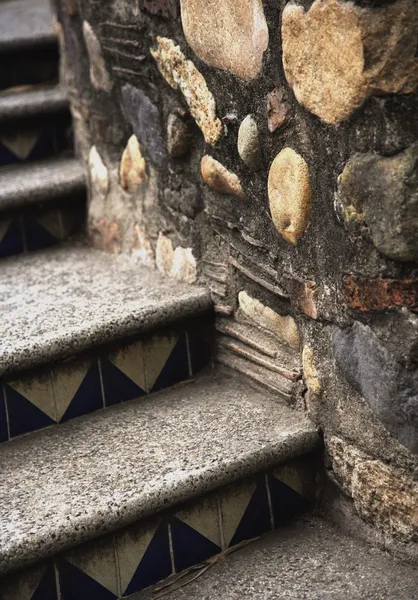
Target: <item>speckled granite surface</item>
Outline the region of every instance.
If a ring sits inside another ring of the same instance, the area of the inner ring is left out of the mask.
[[[55,553],[133,522],[144,516],[312,450],[320,444],[315,428],[303,415],[279,404],[266,393],[257,390],[227,373],[223,373],[162,392],[145,400],[128,403],[4,445],[0,450],[0,574]]]
[[[23,118],[32,118],[40,116],[44,116],[68,110],[68,101],[65,91],[58,86],[49,87],[38,89],[0,94],[0,122],[6,122],[9,120],[15,120]]]
[[[56,36],[53,25],[53,18],[49,0],[9,0],[0,2],[0,51],[8,51],[31,46],[55,42]]]
[[[307,518],[301,521],[283,527],[221,561],[206,574],[187,586],[168,595],[167,600],[240,600],[244,598],[254,600],[416,600],[418,596],[418,572],[416,568],[400,564],[388,555],[357,540],[347,537],[331,524],[321,519]],[[150,591],[132,596],[132,600],[145,600],[151,597]]]
[[[122,256],[113,256],[88,248],[60,248],[1,261],[0,278],[0,375],[68,356],[103,343],[121,339],[126,336],[166,325],[180,318],[186,318],[211,309],[211,300],[209,292],[202,288],[163,279],[155,272],[139,266]]]
[[[78,160],[73,158],[54,158],[26,164],[16,164],[0,168],[0,211],[19,208],[23,206],[43,203],[73,194],[80,194],[85,192],[85,175],[84,168]]]

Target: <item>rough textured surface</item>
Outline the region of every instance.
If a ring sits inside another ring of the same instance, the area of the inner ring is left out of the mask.
[[[198,57],[210,66],[229,71],[245,80],[251,80],[258,74],[262,66],[263,53],[267,49],[269,36],[261,0],[225,0],[220,3],[215,0],[181,0],[181,16],[183,28],[186,39]],[[202,13],[210,16],[202,19]]]
[[[49,0],[31,0],[29,3],[25,0],[11,0],[0,3],[0,51],[9,51],[47,44],[56,43],[56,34],[53,25],[50,4]]]
[[[216,144],[222,135],[222,125],[216,114],[216,105],[214,97],[208,88],[204,77],[197,69],[192,61],[186,59],[179,46],[174,43],[170,38],[157,37],[157,48],[151,50],[152,55],[156,61],[161,74],[173,89],[179,89],[183,94],[192,115],[203,134],[206,142],[212,145]]]
[[[0,210],[15,209],[26,205],[46,202],[74,194],[85,192],[85,174],[82,166],[77,159],[70,158],[68,159],[50,159],[36,163],[21,165],[13,165],[9,167],[3,167],[0,171]]]
[[[57,250],[41,252],[33,256],[3,260],[0,276],[0,311],[2,315],[0,351],[0,372],[8,372],[70,355],[96,345],[164,325],[175,320],[210,310],[211,302],[209,294],[206,290],[198,287],[190,287],[161,279],[156,273],[139,267],[124,257],[113,257],[95,250],[65,248]]]
[[[6,93],[0,94],[0,122],[5,122],[13,120],[45,116],[66,111],[69,109],[66,92],[57,86],[52,87],[48,86],[38,89],[24,89]]]
[[[357,309],[363,312],[375,311],[379,311],[396,308],[406,308],[416,312],[418,311],[418,279],[389,279],[381,278],[375,279],[352,275],[346,275],[343,279],[343,285],[347,303],[350,308]]]
[[[418,483],[398,470],[378,460],[373,460],[354,446],[337,437],[333,437],[328,440],[328,447],[331,458],[331,464],[334,473],[346,491],[352,496],[356,510],[361,517],[384,531],[388,531],[404,543],[416,541],[418,537]]]
[[[121,158],[120,169],[120,184],[127,192],[133,192],[147,180],[146,165],[145,159],[142,155],[140,145],[136,136],[132,135],[129,139]]]
[[[364,225],[376,248],[383,254],[394,260],[405,261],[418,261],[418,143],[404,151],[391,157],[382,157],[373,153],[353,155],[339,178],[339,200],[344,218],[348,225]]]
[[[312,450],[319,444],[319,438],[313,425],[301,415],[277,404],[275,400],[226,374],[217,378],[211,377],[155,395],[149,400],[134,402],[60,426],[59,431],[49,430],[41,434],[9,443],[0,449],[0,463],[3,476],[0,486],[0,548],[2,557],[0,574],[16,568],[130,523],[144,516]]]
[[[208,186],[217,192],[224,194],[229,194],[242,199],[244,198],[244,192],[238,177],[237,175],[231,172],[218,161],[209,155],[205,155],[201,161],[201,174],[203,179]]]
[[[418,61],[415,56],[418,19],[415,0],[398,0],[384,7],[377,8],[363,8],[341,0],[316,0],[307,12],[303,7],[290,3],[284,8],[282,25],[283,47],[283,61],[286,77],[298,100],[312,112],[328,123],[334,124],[349,117],[356,108],[362,105],[368,96],[375,93],[409,93],[418,86]]]
[[[184,156],[190,150],[191,138],[187,123],[176,114],[173,113],[169,115],[167,122],[167,149],[170,155],[174,158],[178,158]]]
[[[392,559],[388,554],[374,549],[341,533],[338,528],[324,520],[316,518],[306,518],[297,522],[283,526],[280,530],[268,535],[221,561],[206,574],[180,590],[172,592],[168,597],[172,600],[240,600],[247,597],[254,600],[343,600],[415,600],[418,587],[418,575],[416,569],[404,565]],[[152,596],[143,594],[132,598],[136,600]]]
[[[268,192],[271,215],[276,228],[285,240],[294,245],[304,233],[308,225],[311,212],[311,190],[308,165],[303,158],[291,148],[284,148],[275,158],[270,168],[268,180]]]
[[[395,438],[407,447],[411,452],[418,453],[418,369],[411,366],[406,367],[399,363],[391,353],[368,326],[355,322],[352,327],[342,330],[336,328],[333,335],[333,346],[337,364],[347,379],[365,399]],[[415,331],[417,326],[415,322]]]

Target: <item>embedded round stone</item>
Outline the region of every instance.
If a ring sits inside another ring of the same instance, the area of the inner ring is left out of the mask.
[[[271,214],[275,227],[285,240],[294,246],[304,233],[308,225],[311,212],[311,190],[308,167],[304,159],[291,148],[284,148],[276,157],[271,165],[268,180],[268,195]]]
[[[239,178],[233,173],[228,170],[218,161],[206,154],[202,159],[201,164],[201,170],[202,178],[209,187],[222,194],[229,194],[234,195],[241,199],[244,198],[244,193]]]
[[[140,145],[135,135],[132,135],[129,139],[122,155],[120,166],[120,184],[127,192],[134,192],[147,180],[146,167],[146,162],[142,155]]]
[[[250,80],[257,76],[262,67],[263,54],[268,46],[268,30],[261,0],[199,0],[181,0],[181,16],[184,34],[188,43],[199,58],[209,65],[232,73],[245,80]]]
[[[93,146],[90,151],[88,160],[90,175],[90,180],[94,191],[103,196],[107,195],[109,188],[109,176],[107,167],[104,164],[102,159],[95,146]]]
[[[256,122],[252,115],[247,115],[241,124],[239,129],[237,146],[240,157],[247,167],[253,170],[257,170],[261,168],[262,164],[258,127]]]

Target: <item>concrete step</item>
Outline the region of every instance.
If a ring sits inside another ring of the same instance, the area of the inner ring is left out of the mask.
[[[57,36],[53,24],[53,16],[49,0],[7,0],[0,2],[0,53],[8,52],[25,49],[30,50],[37,47],[57,44]]]
[[[361,541],[348,537],[334,525],[320,518],[306,517],[301,520],[287,524],[278,531],[270,534],[227,557],[217,561],[213,567],[188,585],[185,577],[161,591],[171,591],[167,597],[171,600],[241,600],[245,598],[253,600],[411,600],[417,599],[418,581],[418,572],[416,568],[402,564],[386,553],[371,547]],[[131,597],[131,600],[145,600],[152,597],[159,598],[158,593],[142,592]],[[199,571],[194,570],[190,577],[199,575]]]
[[[69,107],[67,96],[60,86],[23,86],[10,90],[6,90],[0,94],[0,123],[15,121],[25,119],[31,119],[43,117],[59,113],[68,113]]]
[[[16,164],[0,168],[0,258],[3,258],[55,245],[66,239],[80,228],[85,223],[86,197],[85,174],[80,162],[73,158],[59,158],[24,164]]]
[[[0,449],[1,482],[0,489],[0,597],[23,598],[22,592],[30,583],[32,594],[26,597],[68,600],[84,598],[121,598],[145,588],[175,572],[179,572],[220,552],[271,530],[306,508],[315,497],[318,481],[316,452],[321,442],[314,426],[304,415],[278,403],[277,398],[238,379],[225,370],[164,391],[151,398],[127,403],[3,445]],[[55,571],[59,580],[60,597],[55,588]]]
[[[119,403],[139,397],[190,378],[210,361],[211,312],[212,306],[209,292],[203,288],[163,279],[155,272],[139,266],[126,257],[110,255],[83,247],[63,247],[2,260],[0,272],[0,313],[2,317],[0,343],[0,440],[3,441]]]

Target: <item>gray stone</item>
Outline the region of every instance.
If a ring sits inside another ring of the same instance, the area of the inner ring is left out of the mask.
[[[238,152],[242,160],[246,166],[254,170],[260,169],[262,165],[262,161],[259,136],[257,124],[252,115],[247,115],[240,125],[238,136]]]
[[[186,318],[211,309],[210,291],[162,279],[157,273],[138,266],[125,257],[111,256],[99,251],[82,248],[63,248],[11,259],[3,263],[0,274],[0,313],[2,317],[2,334],[0,340],[0,374],[29,367],[74,354],[95,346],[154,328],[164,326],[180,318]]]
[[[339,199],[345,220],[349,225],[364,224],[376,248],[384,255],[399,261],[418,261],[418,143],[404,151],[391,157],[384,157],[371,153],[356,155],[350,159],[339,179]]]
[[[170,155],[174,158],[178,158],[187,154],[190,150],[191,138],[189,129],[186,123],[176,114],[173,113],[169,115],[167,125],[167,148]]]
[[[339,529],[327,521],[316,518],[306,518],[297,522],[282,526],[279,531],[267,535],[219,562],[202,577],[180,589],[170,593],[169,600],[241,600],[245,598],[255,600],[414,600],[418,587],[418,576],[416,568],[404,565],[390,557],[387,552],[373,550],[366,544],[342,534]],[[133,596],[132,600],[148,599],[152,595]]]
[[[139,141],[144,151],[156,165],[161,165],[166,157],[166,153],[164,141],[161,132],[160,114],[157,108],[143,91],[129,84],[125,84],[122,88],[122,93],[124,106],[127,116],[135,134]]]
[[[0,466],[2,474],[0,485],[0,574],[19,568],[134,522],[151,514],[314,450],[321,443],[315,428],[304,416],[278,404],[275,398],[226,374],[218,377],[207,377],[138,401],[133,401],[3,445],[0,449]]]
[[[333,350],[338,365],[347,380],[364,398],[393,436],[413,453],[418,453],[418,369],[409,368],[402,366],[379,340],[370,327],[357,322],[352,326],[343,330],[336,327],[333,334]]]

